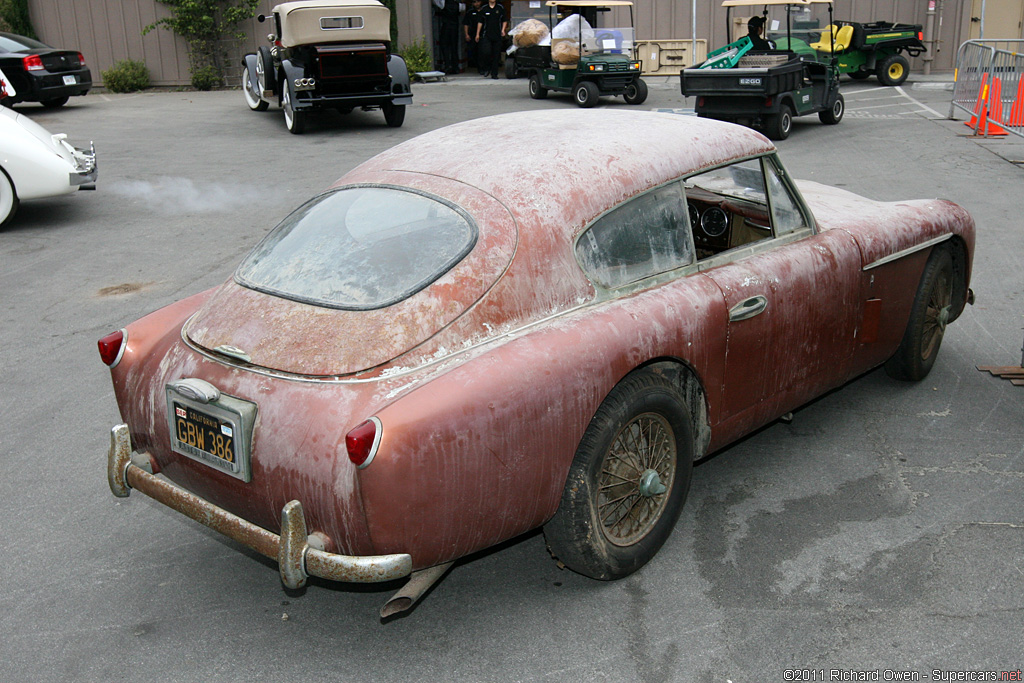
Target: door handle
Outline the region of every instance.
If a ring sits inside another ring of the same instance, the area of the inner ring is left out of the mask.
[[[740,303],[732,307],[729,311],[729,318],[730,322],[740,321],[749,319],[763,312],[767,308],[768,300],[762,295],[757,295],[747,299]]]

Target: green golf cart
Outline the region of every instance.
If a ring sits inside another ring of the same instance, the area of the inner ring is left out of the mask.
[[[517,74],[529,77],[529,93],[533,99],[543,99],[552,91],[570,94],[581,108],[595,107],[601,96],[622,96],[626,103],[636,105],[643,103],[648,95],[647,84],[640,78],[641,64],[636,54],[633,23],[632,1],[627,0],[548,0],[549,26],[552,30],[551,44],[519,48],[512,54]],[[630,27],[592,27],[598,13],[629,7]],[[558,22],[555,13],[559,8],[569,13]],[[565,36],[556,36],[561,25]]]

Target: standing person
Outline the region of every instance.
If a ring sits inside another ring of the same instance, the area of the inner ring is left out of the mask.
[[[488,0],[487,4],[482,6],[480,12],[480,20],[477,27],[477,40],[480,52],[481,66],[484,76],[490,75],[492,79],[497,79],[501,53],[502,40],[507,33],[507,24],[504,7],[495,0]]]
[[[439,12],[439,19],[440,35],[439,40],[441,56],[441,69],[448,74],[459,74],[459,59],[458,55],[459,35],[459,24],[460,4],[459,0],[444,0]]]
[[[467,9],[463,18],[463,33],[466,44],[467,68],[471,68],[475,65],[478,73],[482,73],[482,68],[480,64],[477,37],[477,28],[482,0],[474,0]]]

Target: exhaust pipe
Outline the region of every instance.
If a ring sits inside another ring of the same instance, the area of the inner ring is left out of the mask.
[[[409,610],[437,582],[438,582],[451,567],[454,561],[412,572],[408,582],[389,600],[383,606],[380,611],[381,619]]]

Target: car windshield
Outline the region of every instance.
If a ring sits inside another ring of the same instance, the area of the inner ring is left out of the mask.
[[[25,50],[40,49],[50,49],[49,46],[37,41],[24,37],[11,34],[2,33],[0,36],[0,52],[21,52]]]
[[[299,301],[332,308],[359,310],[382,308],[404,300],[439,278],[469,253],[477,239],[477,227],[464,212],[437,198],[403,188],[359,186],[341,189],[318,196],[292,213],[248,255],[236,271],[235,280],[245,287]]]

